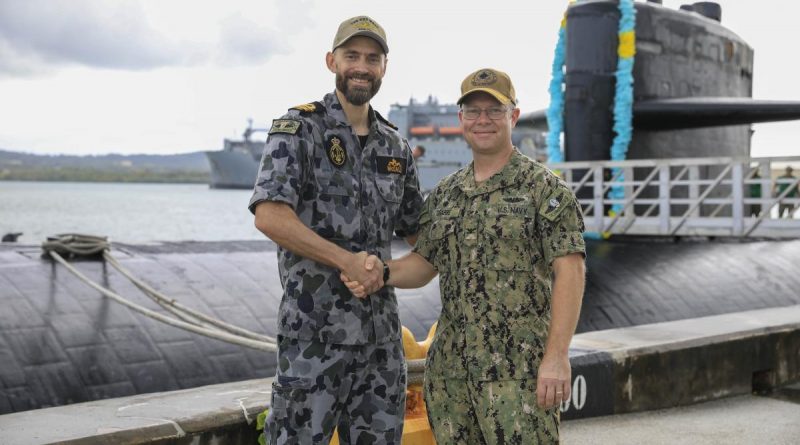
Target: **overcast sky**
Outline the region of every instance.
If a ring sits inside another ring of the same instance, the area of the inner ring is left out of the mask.
[[[52,154],[155,153],[165,154],[221,148],[223,137],[239,137],[251,117],[260,128],[292,106],[319,99],[333,88],[333,77],[323,65],[338,23],[347,17],[367,13],[386,28],[390,48],[388,70],[381,90],[372,103],[379,112],[386,114],[391,103],[406,103],[411,96],[421,101],[433,94],[442,104],[456,101],[460,82],[466,74],[485,65],[508,71],[514,81],[523,112],[544,108],[548,103],[547,87],[559,22],[568,2],[559,0],[429,0],[423,1],[229,0],[223,1],[169,0],[0,0],[0,149]],[[800,8],[795,2],[764,0],[756,2],[723,1],[723,22],[755,48],[754,98],[800,100],[796,55],[791,50],[800,39],[796,25]],[[800,155],[800,123],[757,124],[752,155]],[[665,0],[664,5],[676,8],[683,2]]]

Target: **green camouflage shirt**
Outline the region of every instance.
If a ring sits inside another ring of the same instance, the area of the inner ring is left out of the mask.
[[[249,207],[252,212],[261,201],[283,202],[291,206],[301,221],[320,236],[351,252],[367,251],[385,259],[391,258],[391,243],[394,232],[403,237],[417,233],[422,201],[416,167],[407,142],[394,127],[370,108],[370,131],[363,149],[349,124],[335,93],[329,93],[321,102],[295,107],[280,119],[273,121]],[[338,271],[279,247],[278,251],[279,269],[283,293],[278,316],[279,333],[287,337],[338,344],[381,343],[400,339],[400,326],[397,303],[393,288],[385,287],[365,300],[354,297],[340,280]]]
[[[472,164],[442,180],[427,199],[420,218],[420,235],[414,250],[434,266],[440,274],[440,290],[442,306],[434,341],[428,355],[427,371],[446,378],[462,378],[468,374],[480,380],[499,380],[535,377],[543,354],[550,320],[551,300],[552,262],[555,258],[575,252],[585,253],[583,217],[575,197],[567,185],[548,169],[515,150],[508,164],[485,182],[476,185]]]

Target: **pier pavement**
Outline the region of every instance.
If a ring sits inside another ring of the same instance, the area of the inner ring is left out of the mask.
[[[714,444],[737,445],[753,444],[794,445],[800,443],[800,383],[779,389],[769,397],[750,395],[743,395],[684,407],[575,420],[562,423],[562,444],[567,445],[682,445],[710,445]]]

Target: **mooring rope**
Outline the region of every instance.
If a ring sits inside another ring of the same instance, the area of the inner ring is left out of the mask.
[[[255,340],[276,344],[276,339],[272,337],[263,335],[225,322],[216,318],[209,316],[185,306],[175,300],[164,295],[133,275],[126,269],[107,251],[103,255],[104,259],[152,299],[166,309],[178,316],[183,317],[188,313],[190,319],[192,317],[199,321],[192,324],[203,324],[199,322],[207,323],[215,327],[231,333]]]
[[[110,252],[111,244],[106,237],[70,233],[47,238],[41,245],[45,257],[50,257],[62,265],[80,280],[107,297],[145,316],[177,328],[182,329],[229,343],[254,349],[273,352],[277,350],[277,342],[275,338],[260,334],[225,322],[192,309],[165,295],[135,276],[118,261]],[[93,256],[100,256],[152,300],[180,319],[170,317],[135,303],[95,282],[73,266],[63,257],[69,258]],[[425,359],[406,360],[408,371],[408,385],[422,384],[425,371]]]
[[[145,316],[162,322],[171,326],[230,343],[254,349],[273,352],[278,349],[274,339],[233,326],[185,307],[151,288],[120,267],[118,261],[109,254],[110,244],[105,237],[76,234],[65,234],[49,238],[42,245],[43,253],[58,262],[79,279],[105,296]],[[174,313],[178,310],[214,326],[212,327],[188,320],[184,315],[177,319],[167,316],[130,301],[122,296],[94,282],[66,261],[62,254],[68,257],[85,256],[96,256],[102,253],[103,258],[132,281],[151,298],[164,307]]]
[[[407,385],[422,384],[424,379],[424,372],[426,363],[426,359],[417,359],[415,360],[406,360],[407,366]]]
[[[159,292],[124,268],[110,252],[111,246],[106,237],[78,234],[61,234],[47,239],[42,245],[44,256],[54,259],[79,279],[105,296],[143,315],[162,322],[171,326],[230,343],[258,350],[273,352],[277,350],[277,343],[275,338],[250,331],[223,321],[187,307]],[[70,258],[77,257],[100,256],[150,298],[166,310],[175,315],[178,319],[170,317],[137,304],[91,280],[68,262],[63,256]],[[423,383],[426,359],[407,360],[407,385]]]

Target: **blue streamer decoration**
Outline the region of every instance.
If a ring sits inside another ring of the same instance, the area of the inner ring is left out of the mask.
[[[635,50],[635,26],[636,12],[633,0],[619,0],[618,6],[620,13],[618,28],[619,43],[617,68],[615,74],[616,79],[614,109],[614,122],[613,129],[616,133],[610,149],[611,160],[625,160],[632,135],[633,83],[633,69]],[[561,134],[563,130],[564,86],[564,72],[566,45],[566,12],[560,26],[551,70],[552,76],[549,86],[550,104],[546,112],[548,127],[547,143],[548,163],[558,163],[564,160],[561,144]],[[609,199],[624,200],[624,186],[615,184],[609,191]],[[592,239],[607,238],[609,234],[600,234],[586,231],[583,238]],[[614,204],[610,213],[615,214],[621,212],[624,206],[620,204]],[[621,173],[616,181],[623,182],[625,177]],[[619,168],[614,168],[612,173],[615,177],[619,172]]]
[[[619,44],[617,69],[615,74],[616,78],[614,110],[614,124],[613,129],[616,134],[611,147],[610,154],[611,160],[625,160],[632,135],[633,83],[633,71],[635,48],[635,23],[636,13],[633,0],[619,0],[620,19],[618,27]],[[623,185],[614,185],[609,192],[609,198],[622,200],[625,196]],[[623,204],[618,203],[612,205],[612,212],[617,213],[622,212]],[[624,181],[624,174],[619,174],[618,182]],[[614,167],[612,174],[617,175],[620,169]]]
[[[550,104],[546,112],[548,126],[547,145],[548,163],[554,163],[563,162],[563,157],[560,138],[563,127],[564,83],[564,79],[566,20],[566,12],[565,14],[558,32],[558,39],[554,54],[552,66],[552,75],[549,87],[550,99]]]

